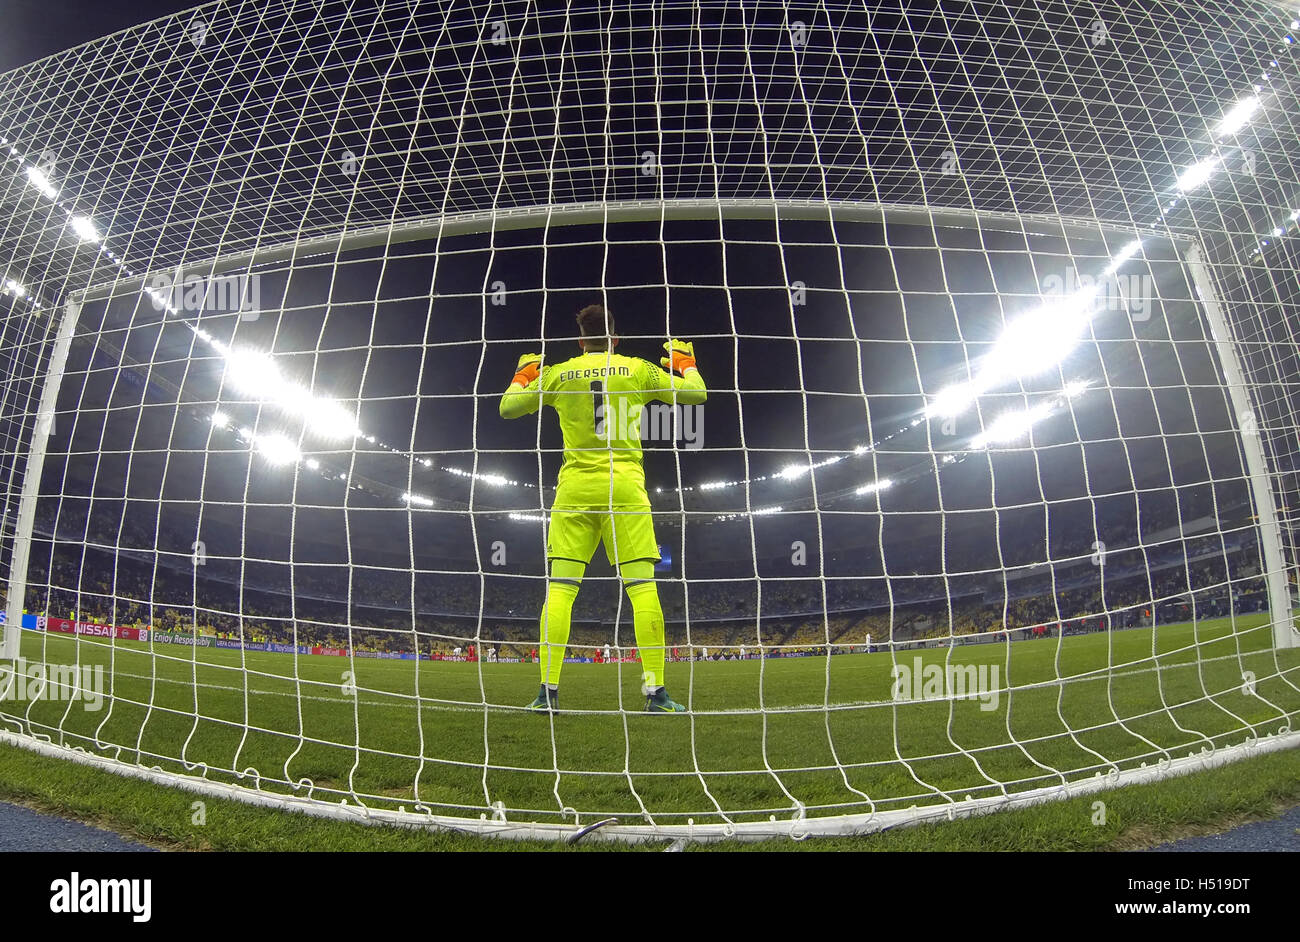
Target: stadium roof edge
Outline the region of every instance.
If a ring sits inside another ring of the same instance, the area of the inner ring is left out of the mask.
[[[1095,239],[1105,234],[1126,237],[1156,238],[1190,246],[1192,238],[1166,230],[1144,230],[1118,226],[1105,220],[904,204],[778,199],[680,199],[555,204],[462,213],[330,232],[303,239],[287,233],[271,244],[193,263],[93,285],[71,295],[80,302],[105,300],[148,287],[153,278],[163,275],[178,281],[192,275],[207,276],[245,270],[259,264],[463,234],[611,222],[723,218],[732,219],[830,219],[859,222],[890,222],[950,228],[978,227],[1003,232],[1018,232],[1045,237]]]

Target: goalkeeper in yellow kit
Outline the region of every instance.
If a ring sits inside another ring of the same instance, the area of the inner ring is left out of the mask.
[[[541,690],[529,709],[548,711],[557,709],[559,678],[570,631],[572,609],[588,562],[601,542],[612,565],[616,565],[632,607],[636,642],[642,656],[646,712],[684,712],[685,707],[669,699],[664,687],[665,627],[653,571],[659,555],[645,483],[640,436],[641,407],[652,401],[689,404],[704,403],[708,392],[695,365],[692,344],[674,340],[665,343],[664,370],[645,360],[614,353],[618,340],[611,315],[601,305],[589,305],[577,314],[582,355],[543,368],[540,353],[521,356],[513,382],[499,403],[502,418],[513,419],[536,412],[544,404],[558,413],[565,449],[547,534],[548,583],[540,628]]]

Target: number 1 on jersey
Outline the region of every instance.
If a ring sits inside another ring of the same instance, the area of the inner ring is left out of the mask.
[[[603,436],[604,430],[604,381],[596,380],[591,382],[590,389],[593,395],[593,418],[595,435],[599,438]]]

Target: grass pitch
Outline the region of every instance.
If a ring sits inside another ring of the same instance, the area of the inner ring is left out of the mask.
[[[100,711],[51,700],[0,703],[7,729],[15,716],[25,731],[131,763],[315,798],[476,818],[500,801],[512,820],[569,821],[605,816],[665,823],[737,821],[787,815],[801,801],[810,816],[896,808],[1046,785],[1229,744],[1291,726],[1300,704],[1300,651],[1273,652],[1265,615],[1075,637],[833,657],[669,664],[667,686],[692,712],[678,716],[641,715],[639,664],[566,664],[558,716],[537,716],[520,710],[537,692],[537,665],[393,661],[185,648],[24,633],[22,655],[29,661],[104,665],[108,692]],[[996,706],[984,699],[893,700],[893,663],[913,666],[918,655],[924,663],[999,667]]]

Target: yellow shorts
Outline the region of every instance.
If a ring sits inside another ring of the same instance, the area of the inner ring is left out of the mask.
[[[551,511],[547,539],[547,559],[567,559],[585,564],[589,562],[598,544],[603,542],[609,562],[616,566],[638,560],[659,561],[660,555],[654,533],[651,510],[648,503],[644,505],[620,505],[613,508],[575,505],[555,505]]]

